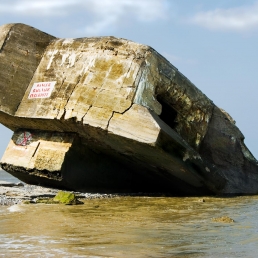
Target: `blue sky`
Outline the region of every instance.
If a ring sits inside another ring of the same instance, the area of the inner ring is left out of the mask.
[[[258,1],[244,0],[146,0],[16,0],[0,0],[0,24],[15,23],[25,23],[57,37],[70,38],[111,35],[128,39],[151,46],[163,55],[211,99],[218,106],[224,109],[236,120],[236,124],[246,137],[245,142],[253,154],[258,158],[258,121],[256,113],[258,109],[258,80],[257,71],[258,53],[257,49],[258,43]],[[1,157],[13,132],[0,125],[0,155]]]

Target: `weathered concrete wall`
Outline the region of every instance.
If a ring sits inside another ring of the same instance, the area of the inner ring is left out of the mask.
[[[217,185],[217,191],[228,193],[257,193],[258,178],[257,176],[258,172],[257,169],[258,165],[257,161],[253,156],[244,143],[244,136],[236,126],[230,117],[219,109],[220,108],[215,107],[209,124],[208,129],[199,151],[201,157],[211,164],[211,168],[205,176],[208,180],[212,181],[215,173],[225,180],[225,184]]]
[[[93,142],[80,138],[74,134],[66,133],[57,133],[37,131],[20,131],[15,132],[11,140],[1,161],[2,167],[15,176],[28,183],[45,185],[62,188],[81,191],[102,192],[137,192],[141,191],[152,192],[171,192],[171,186],[173,189],[172,193],[182,194],[182,189],[185,189],[184,194],[198,194],[201,188],[204,193],[209,193],[208,189],[202,188],[202,183],[192,176],[185,166],[185,173],[177,172],[177,175],[165,175],[165,167],[175,167],[175,164],[170,164],[171,158],[158,150],[152,147],[147,150],[143,145],[134,145],[135,153],[145,154],[143,158],[139,157],[134,162],[125,155],[105,147],[104,143]],[[184,168],[184,163],[175,157],[174,162]],[[117,140],[122,144],[126,143],[122,139]],[[155,172],[158,167],[162,173]],[[160,167],[160,159],[163,167]],[[112,143],[118,146],[113,140]],[[150,168],[149,164],[154,167]],[[131,142],[127,141],[127,145]]]
[[[15,132],[3,156],[1,161],[4,163],[12,164],[16,166],[24,167],[30,170],[32,169],[39,170],[46,170],[55,173],[56,171],[60,172],[65,156],[66,152],[68,151],[72,144],[74,137],[72,134],[56,133],[43,132],[25,131],[20,130]]]
[[[113,38],[106,37],[97,39],[61,40],[57,40],[52,42],[47,49],[33,78],[24,96],[24,98],[16,113],[17,116],[57,119],[64,117],[64,119],[74,118],[78,121],[91,125],[105,129],[114,111],[121,113],[125,111],[131,106],[136,86],[135,81],[139,70],[139,66],[131,52],[139,49],[140,45],[124,40],[119,41]],[[50,98],[44,99],[27,99],[34,82],[57,81]],[[92,122],[92,114],[95,118]]]
[[[71,40],[65,39],[52,41],[46,51],[15,115],[21,117],[58,119],[63,118],[67,120],[72,118],[87,125],[108,129],[109,123],[113,134],[117,130],[127,134],[122,122],[124,116],[139,116],[139,112],[134,112],[135,109],[143,109],[135,104],[133,109],[129,110],[134,103],[145,107],[160,115],[163,106],[155,99],[158,98],[172,106],[178,112],[176,130],[194,148],[198,147],[206,132],[213,105],[211,101],[204,95],[174,67],[154,50],[149,47],[125,40],[119,40],[109,37],[95,39],[79,39]],[[56,81],[51,97],[30,99],[29,95],[35,82]],[[135,139],[140,140],[139,132],[145,130],[136,130]],[[137,123],[143,119],[139,119],[132,127],[143,126]],[[156,141],[157,135],[152,139],[152,143]],[[122,123],[120,129],[117,121]],[[132,135],[132,130],[128,128],[130,134]]]
[[[258,193],[258,169],[257,162],[244,144],[242,134],[225,112],[221,110],[172,65],[152,48],[123,39],[108,37],[73,39],[57,39],[24,25],[6,25],[0,29],[0,42],[2,58],[0,62],[0,66],[11,61],[18,65],[25,60],[19,73],[15,69],[0,73],[0,93],[4,95],[0,107],[0,122],[15,131],[14,135],[1,162],[4,169],[28,182],[82,190],[102,189],[102,191],[143,189],[190,194],[206,194],[212,192],[221,194]],[[33,134],[33,140],[24,145],[19,145],[16,138],[20,136],[22,131]],[[8,51],[8,47],[18,51],[15,58]],[[35,53],[35,43],[39,39],[43,42]],[[20,27],[21,35],[19,40],[14,30]],[[11,94],[17,86],[18,94],[14,99]],[[54,141],[48,134],[59,135]],[[68,140],[64,141],[60,134],[66,135]],[[20,43],[23,51],[18,52]],[[16,82],[21,77],[21,83]],[[16,78],[13,82],[9,78]]]
[[[34,73],[37,68],[45,49],[49,43],[54,37],[31,27],[21,24],[10,24],[6,25],[0,26],[0,60],[1,58],[0,67],[0,110],[11,115],[14,115],[34,74]]]

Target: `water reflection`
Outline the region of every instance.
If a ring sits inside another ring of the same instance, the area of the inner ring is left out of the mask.
[[[205,202],[199,202],[199,198],[164,198],[124,197],[112,199],[92,200],[86,201],[84,205],[76,206],[48,205],[41,204],[33,205],[22,205],[18,211],[12,212],[5,207],[0,207],[0,241],[1,255],[8,257],[145,257],[253,257],[257,250],[258,234],[257,215],[258,197],[216,198],[205,197]],[[235,223],[229,224],[212,222],[211,218],[221,216],[228,216],[234,219]]]

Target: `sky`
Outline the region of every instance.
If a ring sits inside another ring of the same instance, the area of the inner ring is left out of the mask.
[[[258,0],[152,0],[18,0],[0,0],[0,25],[11,23],[24,23],[34,27],[54,36],[62,38],[72,38],[98,36],[113,36],[127,39],[150,46],[164,56],[219,107],[225,110],[236,120],[236,124],[245,136],[245,143],[252,153],[258,159],[258,117],[255,112],[258,108],[258,70]],[[0,156],[2,156],[12,134],[10,130],[0,124]]]

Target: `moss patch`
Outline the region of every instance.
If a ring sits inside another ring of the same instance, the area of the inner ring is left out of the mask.
[[[84,204],[84,203],[78,200],[74,193],[67,192],[61,191],[60,190],[54,198],[41,198],[37,199],[36,203],[53,204],[60,204],[71,205]]]
[[[79,201],[76,197],[74,193],[67,192],[61,191],[60,190],[54,198],[53,197],[53,202],[55,202],[68,205],[82,204],[83,203]]]

